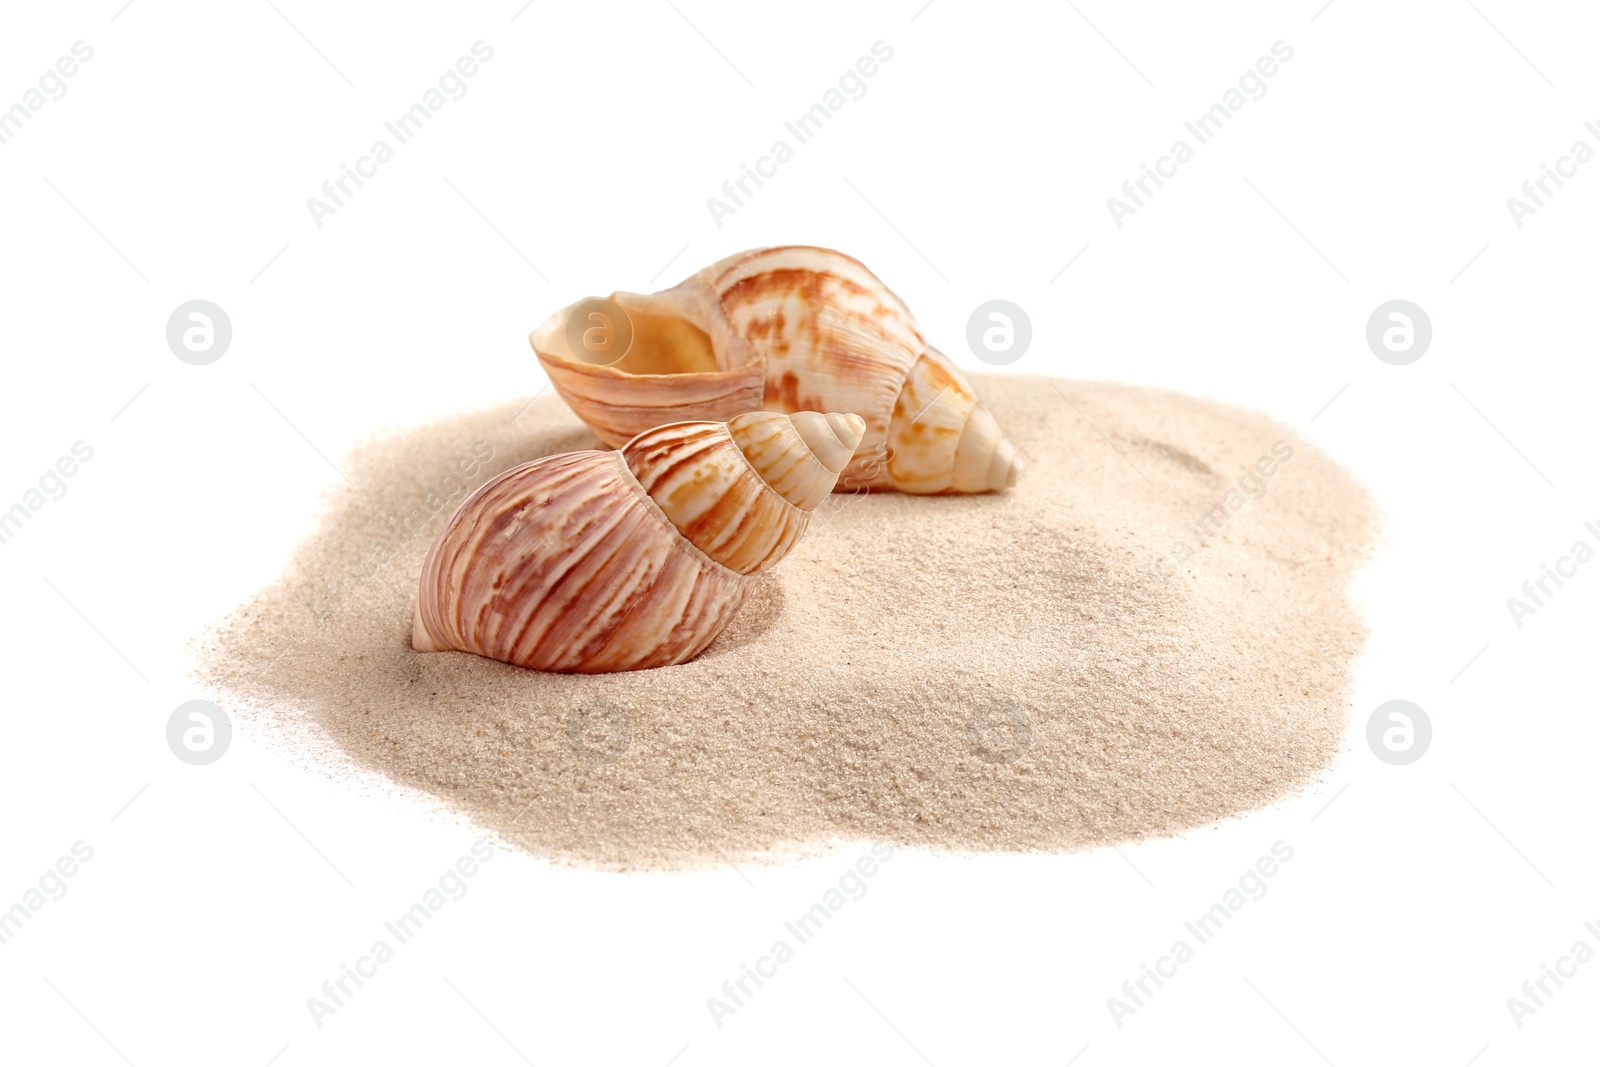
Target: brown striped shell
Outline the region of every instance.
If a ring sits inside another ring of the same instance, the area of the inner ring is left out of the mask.
[[[910,493],[981,493],[1013,486],[1022,466],[1016,452],[957,367],[925,341],[906,306],[863,265],[842,253],[815,247],[793,246],[743,252],[706,268],[674,288],[650,295],[615,292],[610,300],[628,314],[632,344],[619,359],[599,359],[573,349],[569,330],[572,314],[588,301],[557,312],[529,337],[553,385],[575,413],[613,447],[656,424],[688,418],[723,419],[756,408],[789,413],[804,410],[849,412],[863,417],[867,428],[860,447],[836,486],[841,490],[892,489]]]
[[[631,670],[682,663],[699,654],[724,630],[749,594],[753,580],[788,554],[860,442],[865,423],[849,414],[751,412],[724,422],[684,422],[654,428],[631,439],[618,452],[588,451],[550,456],[507,470],[465,500],[431,547],[423,566],[412,643],[419,652],[460,650],[538,670],[589,673]]]

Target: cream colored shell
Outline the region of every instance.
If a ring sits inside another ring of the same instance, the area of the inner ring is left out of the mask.
[[[783,558],[806,529],[812,511],[830,492],[866,428],[860,417],[844,414],[750,412],[726,422],[684,422],[652,428],[615,451],[574,452],[538,459],[495,476],[464,502],[433,544],[423,565],[412,643],[419,652],[462,650],[531,669],[586,673],[631,670],[685,662],[700,653],[723,631],[748,596],[755,577]]]
[[[1018,455],[955,365],[927,344],[906,306],[863,265],[838,251],[794,246],[750,251],[718,261],[673,288],[649,296],[617,292],[610,299],[629,314],[633,343],[622,358],[607,366],[571,349],[567,329],[576,304],[554,315],[530,335],[530,341],[556,389],[572,409],[609,444],[615,445],[654,425],[686,418],[723,419],[754,408],[783,412],[809,410],[849,412],[863,417],[867,430],[837,489],[894,489],[908,493],[983,492],[1012,486],[1022,468]]]

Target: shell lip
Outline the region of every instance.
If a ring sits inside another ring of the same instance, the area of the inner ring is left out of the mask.
[[[527,335],[528,342],[540,360],[574,372],[623,381],[713,380],[719,377],[741,377],[749,374],[752,368],[764,370],[764,360],[753,352],[750,346],[732,330],[720,301],[712,301],[710,311],[715,321],[708,323],[718,370],[693,371],[640,372],[620,369],[613,364],[592,362],[563,351],[564,346],[555,342],[565,330],[572,311],[596,297],[585,297],[563,307],[549,316]],[[607,298],[627,315],[630,303],[637,310],[663,294],[636,294],[619,291]],[[699,328],[704,327],[681,313],[680,318]],[[626,352],[616,362],[627,358]]]
[[[747,374],[751,367],[759,365],[755,360],[737,367],[723,370],[646,373],[620,370],[611,365],[595,364],[576,358],[546,351],[533,344],[534,349],[538,358],[576,372],[630,381],[680,381],[688,379],[703,380],[712,380],[725,377],[741,377]]]

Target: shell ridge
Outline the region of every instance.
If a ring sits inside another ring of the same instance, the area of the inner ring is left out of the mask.
[[[543,457],[508,469],[486,483],[470,499],[471,509],[465,501],[456,514],[467,519],[459,524],[454,517],[437,543],[443,545],[448,537],[452,546],[448,561],[442,560],[437,573],[455,595],[447,596],[444,610],[440,611],[441,621],[453,629],[456,636],[451,643],[459,644],[481,624],[482,613],[470,628],[465,617],[462,593],[468,588],[467,571],[480,554],[494,524],[493,517],[504,504],[504,498],[514,498],[521,493],[536,494],[539,486],[513,487],[517,477],[535,472],[569,478],[584,465],[585,453],[573,453],[554,457]]]
[[[542,540],[554,535],[555,525],[543,511],[551,500],[566,496],[586,505],[600,496],[600,488],[586,485],[582,476],[596,465],[595,458],[605,453],[589,452],[542,458],[524,465],[515,472],[543,476],[532,484],[514,486],[511,478],[499,485],[495,495],[485,500],[470,537],[459,541],[457,565],[452,575],[458,588],[464,592],[471,587],[466,572],[480,558],[503,558],[522,537],[525,519],[513,530],[507,530],[500,520],[513,507],[519,515],[535,511],[527,537]],[[520,562],[493,572],[494,581],[471,623],[458,611],[456,626],[461,635],[471,634],[474,641],[483,641],[490,632],[498,633],[508,620],[494,628],[491,621],[495,614],[507,615],[505,604],[536,591],[535,604],[547,594],[553,569],[546,567],[542,586],[533,585],[533,576],[540,571],[541,557],[528,553]],[[588,524],[591,529],[602,515],[596,515]],[[589,530],[591,537],[602,534]]]
[[[682,662],[698,652],[695,641],[703,624],[702,611],[691,610],[697,595],[704,587],[710,597],[709,587],[716,581],[705,581],[705,572],[692,557],[676,554],[665,559],[654,574],[652,583],[617,611],[592,662],[596,666],[614,662],[631,651],[624,641],[643,620],[641,612],[648,604],[653,614],[676,619],[672,625],[656,636],[649,649],[651,659],[663,649],[677,649],[665,665]],[[671,600],[659,601],[652,596],[661,588],[671,591]]]
[[[518,581],[507,580],[505,586],[516,590],[503,598],[509,601],[525,600],[525,606],[517,613],[505,608],[499,645],[512,655],[525,648],[529,653],[546,642],[569,614],[573,604],[581,600],[585,589],[584,580],[604,572],[610,563],[627,545],[629,531],[623,530],[635,516],[625,507],[599,508],[597,515],[586,524],[582,541],[563,536],[560,540],[574,547],[559,559],[559,565],[551,566],[544,556],[532,554],[511,572]],[[609,554],[597,559],[596,554],[609,547]]]
[[[848,413],[785,415],[750,412],[737,434],[725,423],[683,423],[646,432],[624,450],[578,452],[538,458],[494,476],[450,517],[427,553],[420,581],[411,643],[420,652],[455,649],[541,670],[588,673],[640,669],[685,662],[713,644],[751,594],[758,573],[784,557],[802,535],[828,486],[809,485],[811,503],[800,507],[769,483],[745,446],[782,471],[802,448],[830,472],[858,445],[864,420]],[[703,526],[678,525],[693,513]]]
[[[743,460],[752,476],[769,500],[769,507],[776,504],[775,510],[780,530],[786,530],[797,526],[801,533],[809,526],[809,513],[793,504],[769,482],[733,436],[727,424],[721,428],[734,450]],[[782,558],[782,553],[769,548],[751,574],[760,572]],[[749,514],[761,500],[753,495],[750,501],[740,512],[740,522],[744,522]],[[805,446],[804,451],[815,462],[821,465],[809,448]],[[797,535],[786,540],[792,545]],[[786,448],[785,453],[794,451]]]
[[[572,582],[572,588],[558,601],[552,596],[539,604],[537,611],[549,618],[530,642],[527,634],[534,620],[531,616],[509,651],[512,656],[529,656],[548,644],[555,644],[556,663],[582,667],[602,653],[621,623],[620,617],[629,608],[648,600],[665,561],[641,554],[629,556],[629,536],[609,533],[604,540],[610,550],[602,559],[589,552],[587,574],[574,567],[562,579],[561,586]],[[605,590],[602,597],[589,602],[590,610],[582,613],[572,610],[594,588]]]

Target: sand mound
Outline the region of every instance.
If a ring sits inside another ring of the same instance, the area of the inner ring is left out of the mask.
[[[675,868],[803,853],[852,839],[961,850],[1075,849],[1184,830],[1259,807],[1312,782],[1342,746],[1352,662],[1366,633],[1345,592],[1377,529],[1373,504],[1343,470],[1266,418],[1191,397],[1128,386],[993,375],[974,384],[1029,464],[1018,487],[1001,495],[941,498],[838,494],[819,509],[808,536],[765,582],[730,630],[694,663],[604,677],[540,674],[460,653],[418,654],[408,645],[418,572],[431,538],[472,486],[521,461],[599,443],[552,394],[448,419],[358,448],[317,532],[298,548],[285,574],[204,639],[202,676],[235,714],[324,733],[357,763],[426,792],[509,843],[555,859],[614,868]]]

